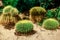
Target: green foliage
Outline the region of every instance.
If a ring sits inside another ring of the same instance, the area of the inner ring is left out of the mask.
[[[21,20],[23,21],[18,21],[20,22],[16,23],[15,27],[16,25],[16,31],[20,32],[25,33],[29,32],[33,30],[33,25],[31,21],[25,20]]]
[[[41,26],[42,26],[42,25],[45,19],[46,21],[46,18],[45,18],[43,18],[39,23],[38,21],[38,25]]]
[[[34,7],[30,9],[30,15],[33,16],[38,16],[46,14],[46,10],[44,8],[40,7]]]
[[[60,9],[57,13],[57,19],[59,22],[60,24]]]
[[[56,18],[57,16],[57,14],[56,9],[50,9],[52,10],[48,10],[46,14],[46,17],[49,18]]]
[[[50,6],[50,5],[52,2],[52,0],[39,0],[40,2],[40,6],[46,8],[49,6]]]
[[[57,20],[53,19],[48,19],[43,22],[43,27],[49,30],[57,29],[59,26],[59,22]]]
[[[10,5],[14,7],[16,7],[16,6],[18,2],[18,0],[3,0],[4,7],[5,6]]]
[[[17,7],[20,12],[24,12],[29,10],[31,8],[37,5],[38,5],[38,2],[40,6],[39,0],[19,0],[18,5],[17,3]]]
[[[0,9],[0,15],[1,15],[3,10],[2,9],[1,7]]]
[[[57,19],[60,20],[60,8],[59,6],[56,10],[57,14]]]
[[[59,10],[57,17],[58,20],[60,20],[60,12]]]

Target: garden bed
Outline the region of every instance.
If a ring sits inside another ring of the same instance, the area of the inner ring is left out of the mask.
[[[0,25],[0,40],[60,40],[60,29],[54,30],[46,30],[35,24],[34,25],[34,30],[37,31],[33,34],[25,36],[27,35],[15,35],[15,28],[10,30],[3,28],[5,27]]]

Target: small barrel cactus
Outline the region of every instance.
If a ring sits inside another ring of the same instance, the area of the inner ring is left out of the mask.
[[[3,8],[3,12],[4,14],[9,13],[11,13],[11,11],[13,8],[13,7],[9,5]]]
[[[12,15],[8,14],[2,14],[0,19],[0,23],[3,25],[7,24],[11,21],[10,16]]]
[[[40,22],[42,18],[43,18],[46,13],[46,10],[44,8],[40,7],[34,7],[30,9],[30,19],[35,22]]]
[[[31,21],[25,20],[21,20],[23,21],[18,21],[20,22],[16,23],[15,27],[16,25],[16,31],[20,32],[25,33],[29,32],[33,30],[33,25]]]
[[[0,20],[0,24],[5,25],[3,26],[8,26],[8,27],[12,25],[12,26],[16,25],[14,24],[19,21],[20,19],[21,21],[21,19],[18,14],[19,11],[15,8],[11,6],[6,6],[3,10],[3,14],[1,16]]]
[[[50,18],[51,19],[47,19],[44,21],[42,26],[45,28],[49,30],[53,30],[58,28],[59,26],[59,22],[57,20]]]
[[[44,8],[40,7],[34,7],[30,9],[30,15],[35,16],[37,16],[40,15],[38,16],[43,15],[47,12],[46,11]]]
[[[15,8],[14,7],[11,11],[12,16],[18,15],[19,11]]]

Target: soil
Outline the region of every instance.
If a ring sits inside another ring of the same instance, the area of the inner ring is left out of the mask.
[[[32,30],[32,31],[25,33],[23,33],[15,31],[15,35],[20,36],[27,36],[32,35],[36,33],[36,31]]]
[[[4,28],[4,26],[0,25],[0,40],[60,40],[60,29],[57,29],[57,30],[47,30],[35,24],[34,24],[34,30],[35,32],[31,31],[30,33],[27,33],[32,35],[27,35],[28,36],[22,34],[22,35],[18,35],[18,33],[15,32],[15,28],[10,30]],[[20,32],[19,34],[21,34]],[[15,34],[16,33],[16,34]],[[32,33],[32,34],[31,33]],[[17,35],[16,35],[17,34]]]
[[[8,30],[14,29],[14,27],[15,23],[8,23],[10,24],[5,24],[4,27],[6,29],[10,29]]]

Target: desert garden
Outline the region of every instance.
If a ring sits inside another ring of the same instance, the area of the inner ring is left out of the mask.
[[[24,1],[20,0],[2,0],[4,1],[0,0],[0,40],[60,40],[60,7],[59,0],[55,1],[57,0],[52,1],[54,0],[46,0],[48,1],[44,0],[46,1],[42,0],[37,0],[39,1],[35,0],[22,0]],[[57,4],[55,3],[58,2]]]

